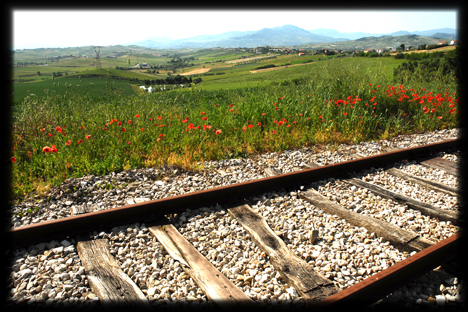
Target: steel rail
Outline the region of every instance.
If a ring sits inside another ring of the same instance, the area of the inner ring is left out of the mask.
[[[390,267],[375,274],[358,283],[351,286],[319,302],[317,306],[323,308],[344,308],[352,305],[353,308],[366,307],[381,299],[387,295],[412,281],[438,266],[443,264],[456,257],[465,242],[465,237],[464,232],[458,232],[445,239],[395,264]]]
[[[6,230],[4,234],[11,249],[23,247],[59,238],[95,231],[103,230],[107,228],[135,222],[148,221],[171,214],[180,213],[192,209],[224,203],[241,201],[248,197],[280,189],[290,188],[333,177],[337,177],[373,167],[380,167],[386,164],[403,160],[423,157],[453,148],[460,148],[462,142],[460,138],[381,154],[294,172],[210,189],[156,200],[99,211],[28,225]]]

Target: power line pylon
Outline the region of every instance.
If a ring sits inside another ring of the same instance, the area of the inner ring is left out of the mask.
[[[95,65],[96,69],[102,69],[100,57],[100,50],[101,46],[95,46],[93,47],[96,54],[96,58]]]

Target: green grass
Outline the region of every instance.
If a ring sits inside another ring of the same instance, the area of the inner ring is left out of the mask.
[[[392,137],[398,134],[455,127],[459,127],[456,86],[443,85],[435,79],[429,83],[413,83],[404,87],[393,83],[392,69],[401,62],[387,58],[365,59],[361,58],[342,58],[254,74],[232,73],[227,69],[225,75],[203,77],[203,82],[191,88],[151,94],[127,95],[132,92],[110,92],[112,79],[82,78],[65,78],[26,84],[39,86],[36,96],[30,95],[16,102],[12,108],[13,124],[11,157],[17,157],[13,167],[13,196],[20,197],[35,192],[40,193],[70,177],[79,177],[89,174],[101,175],[126,169],[171,164],[195,170],[201,166],[201,161],[238,157],[324,143],[334,144]],[[101,83],[97,89],[104,90],[104,97],[91,95],[89,81]],[[56,145],[57,153],[45,153],[42,148]],[[111,88],[124,87],[125,83],[117,80]],[[47,97],[38,97],[45,88],[49,89]],[[85,92],[77,84],[87,85]],[[61,85],[51,86],[61,80]],[[204,130],[204,124],[212,128]]]

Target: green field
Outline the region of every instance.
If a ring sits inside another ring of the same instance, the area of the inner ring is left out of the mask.
[[[317,144],[333,144],[390,138],[398,134],[459,127],[459,96],[453,71],[443,72],[438,68],[424,67],[424,72],[413,75],[406,69],[405,83],[396,82],[393,71],[406,60],[389,57],[336,57],[283,55],[275,59],[257,60],[246,59],[232,67],[228,63],[215,61],[234,58],[232,51],[200,50],[187,52],[182,57],[196,56],[203,63],[183,70],[203,69],[208,72],[191,75],[203,80],[188,87],[152,93],[143,92],[139,87],[145,79],[167,78],[167,74],[147,74],[144,69],[127,71],[109,67],[98,70],[88,67],[70,69],[69,74],[55,78],[14,84],[13,125],[11,153],[12,165],[12,196],[16,198],[44,192],[68,178],[91,174],[98,175],[134,168],[171,164],[192,170],[203,168],[203,161],[247,156],[259,153],[278,151]],[[250,73],[257,67],[269,64],[297,64],[301,65]],[[166,63],[178,55],[172,50],[170,56],[154,56],[154,61],[165,59]],[[15,68],[15,75],[31,71],[28,67]],[[238,51],[238,57],[246,52]],[[206,64],[208,59],[216,62]]]

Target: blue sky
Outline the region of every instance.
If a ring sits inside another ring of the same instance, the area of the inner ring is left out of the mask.
[[[389,33],[401,30],[418,31],[442,28],[457,28],[457,10],[408,10],[404,11],[386,10],[315,10],[311,9],[289,10],[200,10],[177,11],[173,10],[117,11],[80,11],[76,10],[60,11],[22,10],[18,9],[12,11],[13,48],[38,47],[70,47],[92,45],[113,45],[130,43],[156,37],[166,37],[178,39],[202,35],[211,35],[234,31],[258,30],[291,24],[307,30],[322,28],[333,29],[342,32]]]

